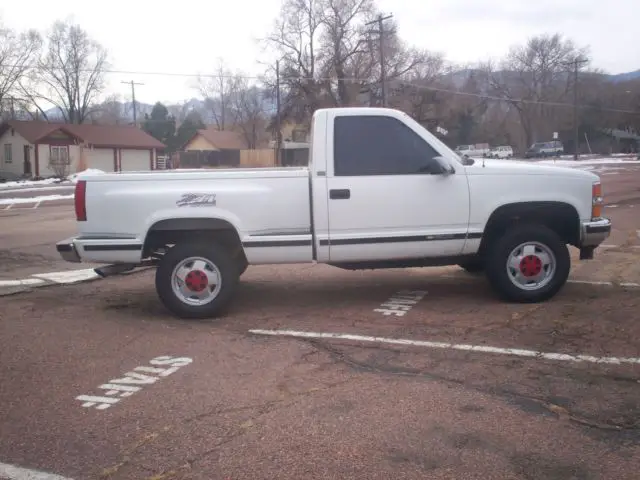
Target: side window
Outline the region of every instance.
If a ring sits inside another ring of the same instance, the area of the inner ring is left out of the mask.
[[[399,175],[419,174],[426,168],[435,164],[434,157],[439,155],[436,150],[406,125],[394,118],[381,116],[364,116],[339,116],[335,118],[334,129],[334,171],[336,176]]]
[[[4,144],[4,159],[5,163],[12,163],[12,144]]]

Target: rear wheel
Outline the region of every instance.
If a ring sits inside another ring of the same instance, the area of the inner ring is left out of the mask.
[[[185,243],[174,246],[163,257],[156,271],[156,289],[160,299],[167,309],[179,317],[195,319],[204,318],[213,318],[222,314],[230,302],[238,284],[239,272],[238,266],[229,253],[221,246],[214,244]]]
[[[554,231],[543,225],[530,224],[513,227],[504,234],[489,250],[485,271],[493,288],[506,300],[524,303],[532,303],[547,300],[559,292],[566,282],[570,271],[570,255],[566,244]]]

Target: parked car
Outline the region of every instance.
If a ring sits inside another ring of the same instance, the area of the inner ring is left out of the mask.
[[[496,159],[513,158],[513,150],[511,146],[499,146],[492,149],[487,156],[489,158],[498,158]]]
[[[610,235],[611,222],[604,217],[600,178],[592,172],[546,165],[514,164],[510,161],[462,159],[406,113],[386,108],[335,108],[317,110],[312,117],[309,167],[164,171],[112,173],[84,177],[75,186],[75,209],[79,235],[58,242],[57,250],[66,261],[108,264],[95,270],[102,276],[117,274],[144,265],[156,266],[155,288],[165,307],[181,318],[201,318],[221,315],[238,289],[239,278],[249,265],[274,264],[322,263],[349,270],[459,265],[471,272],[485,272],[491,286],[507,301],[536,302],[552,298],[567,281],[571,262],[567,244],[578,247],[581,259],[593,258],[595,249]]]
[[[534,158],[554,156],[560,156],[564,152],[564,148],[562,142],[555,140],[556,141],[544,142],[540,142],[532,144],[525,154],[525,158]]]
[[[474,145],[462,145],[458,146],[455,150],[461,157],[465,156],[470,157],[484,157],[488,155],[490,151],[489,144],[476,144]]]

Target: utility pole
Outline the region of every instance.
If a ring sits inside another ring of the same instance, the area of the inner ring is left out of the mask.
[[[132,95],[133,113],[133,118],[134,126],[137,126],[137,109],[135,97],[135,86],[138,85],[145,85],[142,83],[137,83],[132,80],[130,81],[123,81],[120,83],[126,84],[130,84],[131,86]]]
[[[369,33],[377,33],[379,36],[379,57],[381,73],[380,83],[381,87],[381,92],[382,106],[386,108],[386,99],[385,76],[386,78],[385,69],[384,40],[384,21],[393,17],[393,15],[391,14],[384,17],[380,13],[376,20],[366,23],[366,25],[377,23],[378,27],[378,31],[372,31]]]
[[[279,61],[276,61],[276,158],[275,160],[276,166],[280,166],[281,162],[281,120],[280,113],[281,109],[280,88],[280,76]]]
[[[574,160],[578,160],[579,156],[579,125],[578,102],[578,89],[579,69],[582,64],[589,63],[587,59],[577,56],[571,61],[564,64],[573,67],[574,95],[573,115],[574,129]]]

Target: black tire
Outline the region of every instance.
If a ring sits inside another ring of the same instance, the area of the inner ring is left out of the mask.
[[[249,264],[245,257],[244,256],[236,262],[239,268],[239,276],[241,276],[247,269],[249,265]]]
[[[520,303],[532,303],[541,302],[551,298],[559,292],[567,281],[570,271],[571,262],[568,248],[565,242],[554,231],[543,225],[535,224],[525,224],[512,227],[500,238],[496,239],[488,250],[485,272],[493,289],[505,300]],[[544,246],[549,249],[555,258],[555,271],[548,282],[539,288],[527,290],[515,285],[507,271],[507,263],[512,251],[525,242],[535,242]]]
[[[184,319],[193,319],[214,318],[223,314],[230,303],[237,287],[239,278],[238,266],[227,250],[216,244],[185,243],[176,245],[164,255],[156,271],[155,283],[158,296],[167,309],[177,316]],[[216,297],[208,303],[201,305],[193,305],[186,303],[172,290],[173,272],[177,265],[189,257],[202,257],[215,266],[220,273],[221,281],[220,289]]]
[[[477,258],[473,258],[457,264],[467,272],[471,274],[480,274],[484,272],[485,267],[484,263],[481,259]]]

